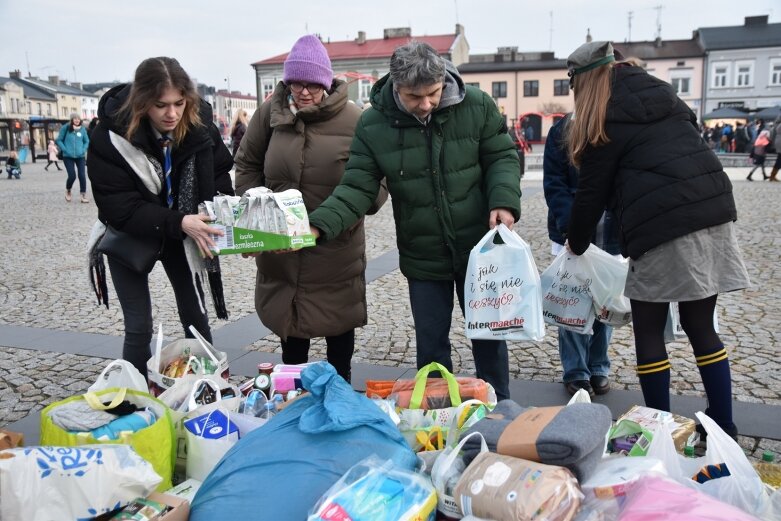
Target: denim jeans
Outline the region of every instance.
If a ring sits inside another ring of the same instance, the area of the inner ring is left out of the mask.
[[[85,194],[87,191],[87,185],[85,171],[85,157],[77,158],[64,157],[63,162],[67,172],[66,189],[70,191],[76,179],[76,169],[78,169],[78,174],[80,193]]]
[[[462,314],[464,313],[464,277],[453,280],[439,280],[435,281],[408,279],[410,300],[415,328],[417,348],[417,365],[418,369],[432,362],[438,362],[452,372],[451,347],[449,336],[454,302],[453,297],[454,284]],[[476,376],[491,384],[494,388],[499,400],[510,398],[509,391],[509,362],[506,342],[497,340],[472,340],[472,351],[475,362]]]
[[[610,364],[607,350],[612,334],[612,327],[595,320],[593,327],[593,335],[580,334],[559,327],[559,352],[564,372],[563,377],[564,383],[579,380],[589,380],[591,376],[609,376]]]
[[[148,275],[135,272],[108,257],[108,263],[113,283],[124,317],[125,336],[122,357],[133,365],[147,378],[147,362],[151,355],[150,345],[153,332],[153,317]],[[161,260],[174,292],[180,319],[186,338],[194,338],[188,327],[192,325],[211,343],[212,338],[206,313],[202,311],[199,299],[204,290],[199,286],[196,291],[181,241],[166,240]]]

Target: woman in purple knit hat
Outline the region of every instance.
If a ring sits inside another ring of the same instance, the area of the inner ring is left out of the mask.
[[[315,35],[306,35],[297,40],[284,62],[283,80],[253,116],[235,157],[237,195],[253,187],[265,186],[275,192],[298,189],[309,212],[318,207],[341,181],[353,136],[361,111],[359,107],[348,101],[348,85],[342,80],[334,79],[330,59],[323,43]],[[311,338],[325,337],[327,359],[341,376],[350,381],[355,329],[368,323],[364,273],[366,265],[363,220],[334,240],[318,246],[284,253],[266,253],[255,255],[258,269],[255,297],[256,310],[263,324],[281,338],[283,363],[296,364],[307,362]],[[374,205],[376,212],[387,197],[387,191],[382,189]]]

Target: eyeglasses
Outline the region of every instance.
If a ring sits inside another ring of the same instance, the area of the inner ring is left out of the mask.
[[[310,94],[314,95],[318,94],[325,88],[321,85],[312,83],[308,84],[304,84],[299,82],[293,82],[289,84],[291,91],[297,94],[301,93],[305,88]]]

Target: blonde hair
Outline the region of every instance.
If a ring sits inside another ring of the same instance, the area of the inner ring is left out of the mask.
[[[245,109],[239,109],[237,112],[232,124],[231,131],[232,132],[235,130],[239,122],[243,123],[246,128],[247,124],[248,126],[247,113]]]
[[[157,57],[144,60],[137,68],[128,98],[120,109],[120,113],[125,114],[128,120],[128,126],[125,136],[130,142],[138,130],[142,120],[146,117],[148,112],[166,89],[170,88],[180,91],[185,100],[185,107],[182,117],[173,132],[174,143],[180,144],[186,135],[189,128],[203,125],[199,113],[200,99],[189,76],[176,59],[167,57]]]
[[[611,95],[611,75],[613,62],[574,76],[575,105],[574,114],[566,126],[565,135],[568,157],[571,164],[579,168],[584,151],[589,146],[602,146],[610,142],[605,130],[607,105]]]

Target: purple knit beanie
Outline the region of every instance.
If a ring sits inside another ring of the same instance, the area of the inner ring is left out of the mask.
[[[292,82],[313,83],[320,84],[329,90],[333,80],[333,73],[330,59],[325,48],[318,37],[311,35],[307,35],[298,39],[285,60],[283,70],[283,81],[288,84]]]

